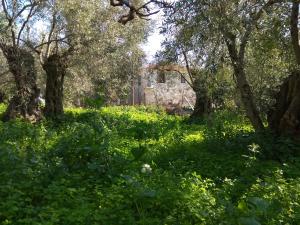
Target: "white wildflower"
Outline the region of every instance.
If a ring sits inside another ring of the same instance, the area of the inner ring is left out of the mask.
[[[142,173],[148,173],[148,174],[152,172],[152,168],[151,167],[149,164],[143,164],[141,170]]]

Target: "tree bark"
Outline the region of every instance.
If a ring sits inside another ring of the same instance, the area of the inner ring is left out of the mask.
[[[295,56],[296,60],[298,66],[300,66],[300,55],[299,36],[299,31],[298,27],[299,15],[299,0],[294,0],[293,2],[291,16],[290,24],[291,40]]]
[[[226,42],[229,53],[231,60],[234,73],[236,80],[237,87],[239,91],[241,96],[241,100],[245,109],[247,117],[248,117],[252,125],[256,131],[260,131],[264,129],[264,126],[259,114],[259,112],[255,104],[253,94],[251,88],[247,79],[244,66],[243,53],[238,54],[235,44],[235,40],[226,40]]]
[[[0,103],[3,103],[5,98],[5,94],[1,91],[0,92]]]
[[[43,65],[43,69],[45,70],[46,74],[46,88],[45,103],[46,101],[45,110],[45,116],[48,117],[57,117],[63,115],[64,111],[63,106],[63,92],[64,78],[66,74],[67,65],[63,58],[59,55],[55,54],[48,57]]]
[[[270,112],[268,117],[269,127],[273,132],[279,135],[289,135],[297,139],[300,139],[300,72],[298,67],[285,81],[281,86],[280,90],[276,97],[276,103],[274,107]],[[299,6],[299,0],[294,0],[293,2],[291,16],[291,41],[293,48],[297,65],[300,66],[300,57],[299,34],[298,24]]]
[[[259,114],[259,112],[254,102],[254,99],[252,91],[250,86],[246,78],[246,75],[243,68],[239,67],[235,69],[236,80],[238,89],[240,93],[241,99],[242,102],[246,111],[246,114],[253,126],[256,131],[260,131],[264,129],[264,126]]]
[[[195,79],[194,81],[193,88],[194,92],[195,90],[196,97],[196,101],[194,106],[194,110],[192,114],[191,113],[191,118],[199,118],[209,114],[209,113],[211,109],[210,98],[209,98],[207,89],[203,80],[199,79]]]
[[[20,116],[27,119],[33,120],[37,120],[41,115],[40,110],[38,104],[36,100],[39,94],[39,90],[36,83],[36,74],[34,62],[34,58],[31,53],[26,50],[19,47],[1,45],[1,48],[7,60],[10,72],[13,74],[15,82],[17,92],[14,96],[10,101],[6,111],[3,116],[3,120],[6,121],[13,119]]]
[[[279,135],[289,135],[297,138],[298,140],[300,137],[300,72],[295,70],[286,80],[282,85],[279,92],[276,97],[276,103],[273,110],[270,113],[268,119],[269,124],[269,128],[275,133]]]

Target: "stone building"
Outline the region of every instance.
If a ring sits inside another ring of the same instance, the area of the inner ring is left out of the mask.
[[[129,104],[134,105],[151,105],[162,106],[166,108],[171,109],[193,108],[195,101],[195,94],[194,92],[188,83],[188,76],[185,68],[177,65],[166,65],[162,66],[158,65],[150,65],[142,69],[137,79],[133,82],[131,92],[129,98]]]

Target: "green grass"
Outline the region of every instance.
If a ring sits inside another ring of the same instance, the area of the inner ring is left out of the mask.
[[[99,110],[91,110],[73,109],[67,110],[66,116],[60,121],[45,121],[34,125],[19,120],[0,124],[0,224],[61,225],[116,225],[120,224],[135,225],[146,225],[239,224],[243,225],[270,224],[300,224],[300,158],[291,153],[300,148],[287,139],[274,139],[268,134],[255,135],[247,121],[243,117],[227,112],[219,112],[207,120],[190,123],[186,118],[170,116],[155,108],[110,107]],[[0,114],[6,107],[0,104]]]

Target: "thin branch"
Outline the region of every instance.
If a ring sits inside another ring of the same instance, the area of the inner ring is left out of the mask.
[[[68,36],[65,37],[57,39],[52,39],[46,42],[42,42],[42,43],[34,47],[37,49],[45,45],[48,45],[54,42],[62,42],[66,44],[69,44],[69,42],[65,41],[68,37]]]
[[[36,10],[35,11],[36,7],[35,9],[36,4],[32,4],[29,12],[26,19],[23,23],[19,31],[17,39],[17,47],[19,44],[21,35],[26,25],[29,21],[31,17],[35,14]]]
[[[9,28],[10,28],[10,33],[11,31],[13,45],[15,45],[15,33],[12,25],[13,25],[14,20],[13,19],[9,14],[7,6],[7,2],[6,0],[2,0],[2,5],[5,16],[8,22],[8,24],[6,28],[5,29],[5,30]]]
[[[48,37],[48,41],[45,54],[45,57],[48,57],[49,52],[51,43],[52,43],[51,39],[56,26],[57,20],[56,21],[56,16],[57,12],[55,11],[52,18],[52,22],[50,31]]]
[[[185,77],[185,74],[178,70],[174,69],[174,71],[179,73],[189,85],[192,89],[193,87],[193,86],[191,82]]]
[[[132,20],[136,17],[143,18],[141,19],[146,19],[152,15],[156,14],[161,10],[157,10],[153,12],[152,13],[148,6],[148,5],[152,3],[156,5],[158,5],[165,8],[170,8],[173,6],[169,3],[168,3],[165,1],[151,0],[138,7],[137,7],[129,2],[128,0],[110,0],[110,5],[115,7],[120,6],[124,6],[128,8],[129,8],[129,12],[126,14],[121,16],[118,22],[122,23],[124,25],[128,22]],[[147,12],[148,13],[144,13],[143,10],[146,10]]]
[[[20,16],[27,8],[31,7],[31,8],[37,5],[37,2],[33,2],[33,3],[23,6],[21,10],[15,15],[14,16],[12,19],[14,20]]]
[[[151,0],[147,2],[136,10],[142,10],[140,9],[146,8],[149,13],[150,11],[150,10],[147,6],[153,2],[153,0],[152,2]]]
[[[2,0],[2,4],[3,10],[5,14],[6,19],[9,21],[9,26],[11,23],[12,19],[9,14],[7,8],[7,4],[6,0]]]
[[[192,87],[194,86],[194,82],[190,66],[188,60],[186,52],[183,50],[182,51],[184,58],[185,64],[189,77],[191,81],[192,85],[191,87]]]

